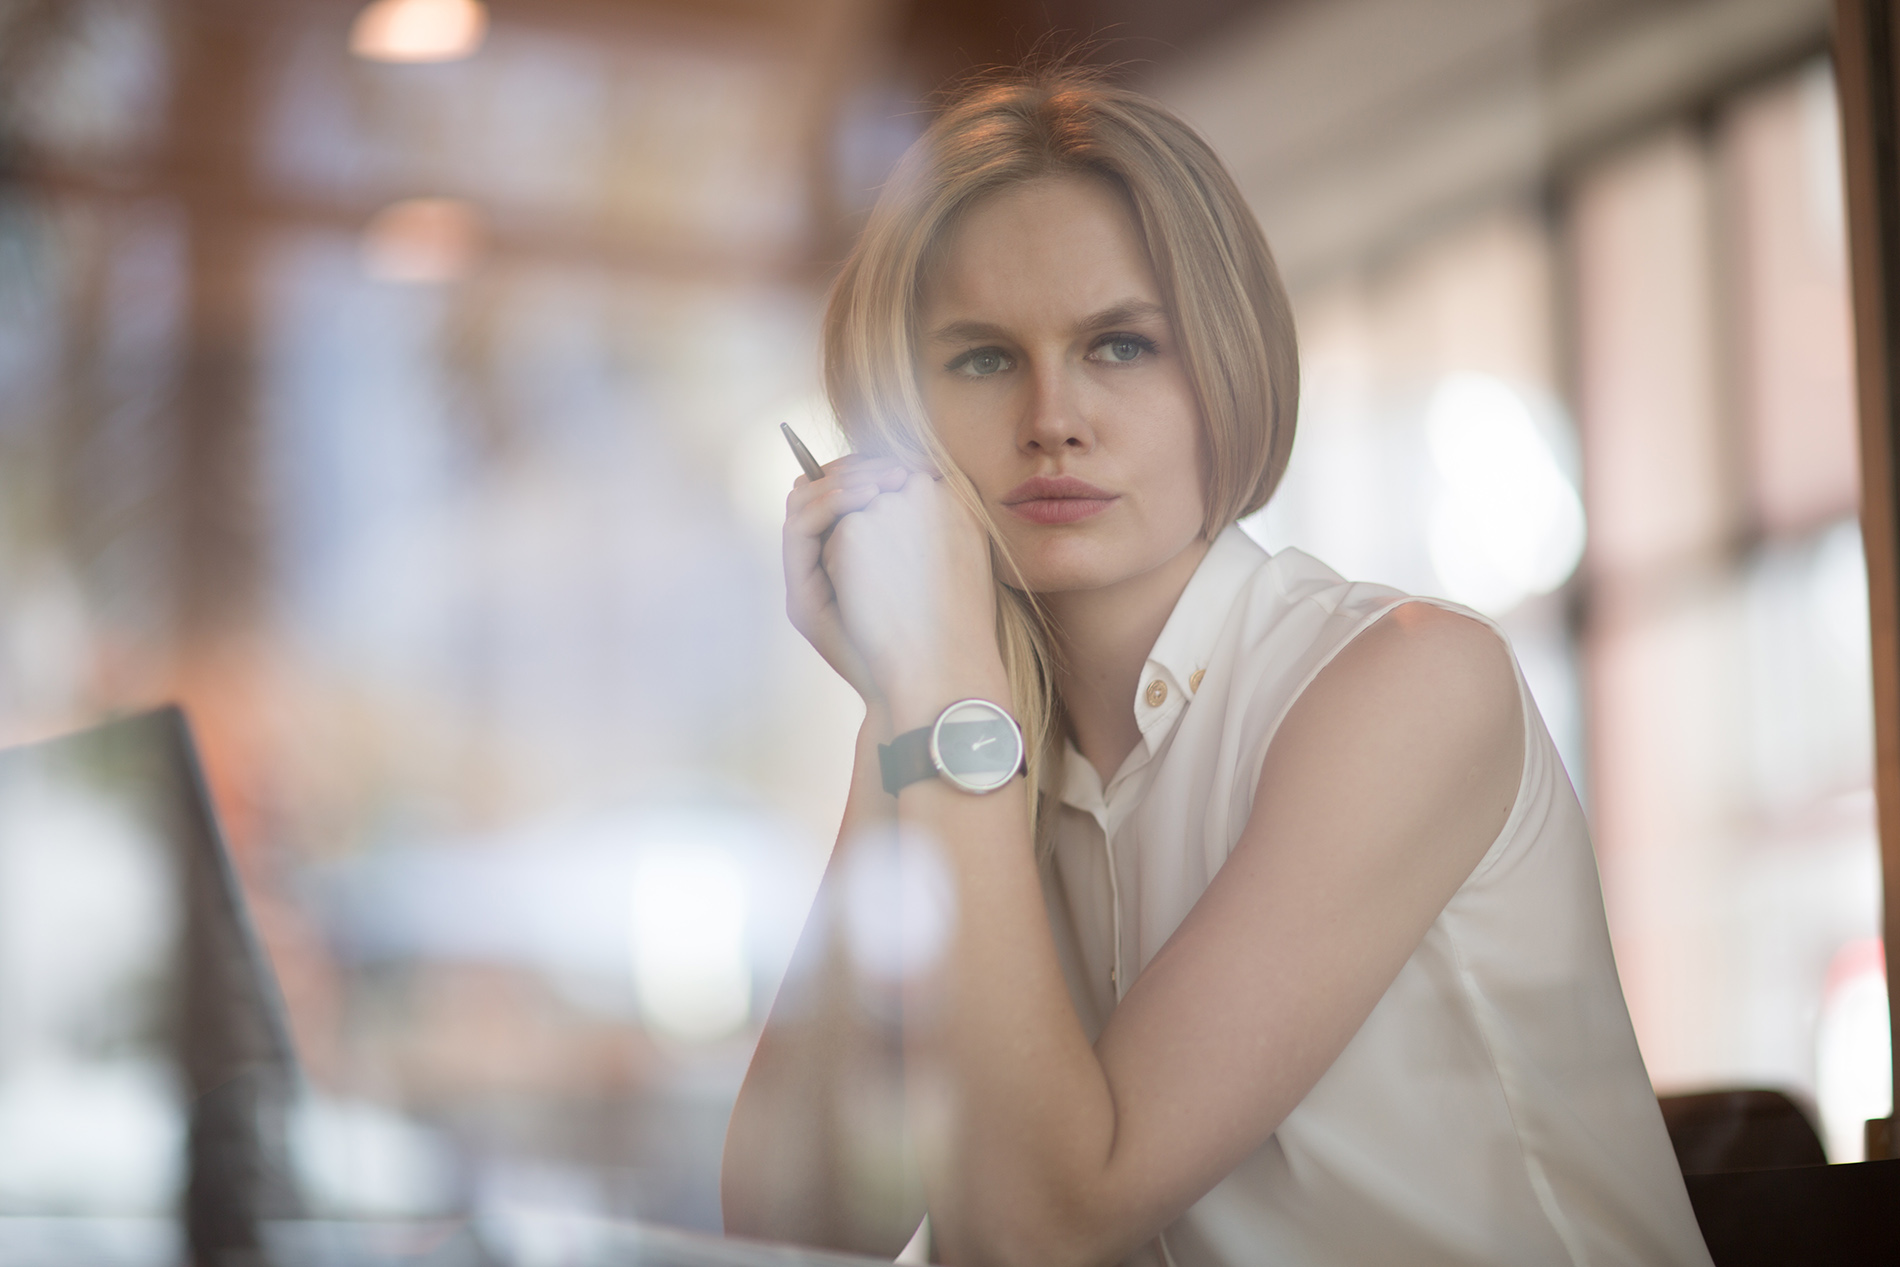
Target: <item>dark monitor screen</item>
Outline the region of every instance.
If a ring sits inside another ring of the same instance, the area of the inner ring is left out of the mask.
[[[168,707],[57,740],[0,752],[0,1208],[12,1260],[63,1251],[84,1262],[169,1263],[256,1250],[258,1221],[298,1214],[280,1127],[295,1080],[294,1059],[275,986],[256,943],[208,802],[185,717]]]
[[[598,1219],[546,1219],[474,1211],[431,1221],[325,1219],[303,1199],[289,1126],[302,1090],[281,998],[253,930],[209,800],[185,715],[168,707],[43,743],[0,751],[0,1261],[12,1267],[353,1267],[399,1263],[425,1267],[477,1267],[518,1262],[641,1263],[651,1267],[808,1267],[875,1261]]]

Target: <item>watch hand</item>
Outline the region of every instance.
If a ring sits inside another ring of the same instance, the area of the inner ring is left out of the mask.
[[[973,751],[984,746],[995,742],[997,737],[993,735],[970,744],[972,752]]]

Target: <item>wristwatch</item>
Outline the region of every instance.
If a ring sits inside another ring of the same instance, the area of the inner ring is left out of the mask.
[[[1019,726],[1005,709],[985,699],[962,699],[943,709],[933,724],[898,735],[889,745],[878,745],[884,791],[895,796],[904,786],[935,775],[963,791],[980,794],[996,791],[1025,768],[1025,746]]]

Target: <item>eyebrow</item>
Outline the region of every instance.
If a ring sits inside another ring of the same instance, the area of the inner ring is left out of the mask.
[[[1168,320],[1167,311],[1160,305],[1144,300],[1131,299],[1119,302],[1085,317],[1076,323],[1074,328],[1079,332],[1107,328],[1153,318]],[[1007,340],[1010,336],[1003,327],[982,321],[955,320],[938,327],[927,336],[931,343],[965,343],[992,340]]]

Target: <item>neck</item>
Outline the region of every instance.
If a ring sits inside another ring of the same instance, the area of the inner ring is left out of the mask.
[[[1106,785],[1141,738],[1133,707],[1141,672],[1149,654],[1210,543],[1200,538],[1162,565],[1105,588],[1042,594],[1043,604],[1050,614],[1061,655],[1056,681],[1077,747]]]

